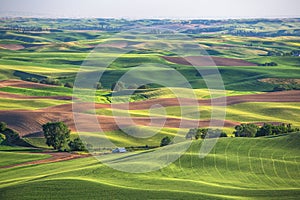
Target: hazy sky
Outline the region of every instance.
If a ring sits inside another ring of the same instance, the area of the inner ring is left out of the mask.
[[[132,19],[143,18],[230,18],[236,18],[291,17],[300,17],[300,0],[0,0],[0,16],[23,16],[46,17],[88,17],[111,18],[128,18]]]

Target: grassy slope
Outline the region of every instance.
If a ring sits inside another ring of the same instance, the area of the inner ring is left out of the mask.
[[[59,87],[53,87],[35,88],[26,88],[12,87],[8,86],[10,87],[4,87],[0,88],[0,91],[7,92],[15,94],[19,94],[27,96],[72,96],[72,94],[73,90],[71,88]]]
[[[38,166],[24,167],[13,169],[1,169],[1,187],[0,199],[34,198],[37,196],[41,198],[51,197],[57,199],[75,198],[79,199],[86,198],[113,197],[117,199],[128,198],[150,198],[205,199],[222,197],[251,198],[290,198],[297,199],[299,195],[299,149],[296,142],[300,143],[298,135],[296,138],[284,137],[269,139],[248,139],[234,138],[220,139],[218,145],[210,155],[203,160],[199,160],[196,153],[199,148],[199,144],[194,144],[186,155],[169,167],[158,172],[142,175],[136,175],[117,172],[96,162],[92,159],[78,160]],[[55,77],[67,76],[63,81],[72,81],[81,63],[85,58],[89,49],[85,44],[95,44],[103,41],[100,36],[94,33],[89,34],[67,32],[61,33],[28,35],[19,33],[9,33],[3,36],[2,42],[28,44],[40,44],[44,46],[15,51],[1,50],[0,71],[0,79],[6,79],[14,77],[13,72],[16,70]],[[299,58],[289,57],[274,57],[258,56],[258,54],[266,54],[268,50],[278,50],[289,51],[300,48],[294,37],[264,38],[222,36],[218,38],[198,40],[207,49],[219,56],[226,57],[242,58],[252,62],[261,63],[274,61],[278,63],[279,67],[219,67],[225,86],[236,94],[272,90],[274,85],[258,82],[257,79],[270,77],[289,78],[299,78]],[[299,104],[284,104],[246,103],[227,107],[227,118],[233,120],[244,122],[255,121],[287,121],[299,126],[298,118]],[[144,62],[150,62],[168,64],[163,60],[158,58],[159,55],[137,54],[132,54],[119,59],[101,82],[107,88],[131,67]],[[61,88],[42,90],[2,88],[8,92],[29,95],[45,96],[60,95],[72,96],[72,90]],[[48,100],[47,102],[36,101],[33,108],[28,102],[10,101],[9,104],[2,99],[1,109],[17,109],[22,108],[33,109],[58,103]],[[195,76],[196,72],[190,67],[167,63],[185,75],[195,88],[205,88],[205,83],[200,78]],[[145,141],[129,137],[119,131],[107,132],[108,137],[118,145],[139,145]],[[11,162],[11,157],[21,162],[39,158],[17,153],[2,153],[1,158],[7,163]],[[147,145],[157,145],[163,135],[170,135],[177,130],[164,129],[156,136],[147,141]],[[146,92],[147,98],[173,97],[170,93],[160,90],[152,92]],[[166,109],[171,117],[181,116],[178,108],[170,107]],[[202,117],[209,117],[210,109],[202,106]],[[133,111],[132,115],[141,116],[148,115],[147,111]],[[198,97],[206,98],[210,95],[202,91],[196,91]],[[142,129],[147,133],[154,130],[148,130],[143,127],[136,127],[134,131]],[[188,118],[193,118],[193,108],[190,108]],[[110,115],[110,111],[100,110],[100,114]],[[99,97],[98,102],[107,102],[106,98]],[[144,100],[144,96],[136,96],[135,100]],[[245,48],[245,44],[250,43],[254,46]],[[222,46],[227,44],[239,46],[229,47]],[[85,135],[92,136],[91,132]],[[38,145],[41,141],[35,141]]]
[[[248,103],[243,103],[232,105],[230,105],[225,108],[216,106],[213,109],[222,111],[226,109],[226,119],[229,120],[241,122],[278,122],[291,123],[296,126],[300,126],[298,119],[299,119],[300,115],[300,103],[293,103],[253,102]],[[196,107],[192,106],[184,106],[180,107],[176,106],[172,106],[170,107],[162,108],[158,109],[144,110],[133,110],[129,111],[116,109],[114,109],[113,113],[111,109],[99,109],[95,112],[100,115],[117,116],[124,116],[127,112],[133,117],[164,116],[172,118],[195,119],[206,119],[210,119],[211,115],[212,108],[207,106]],[[200,118],[199,117],[199,111],[200,113]]]
[[[0,167],[5,166],[12,165],[20,163],[29,162],[31,161],[45,159],[50,157],[49,155],[39,154],[33,154],[29,152],[33,151],[35,151],[27,148],[17,147],[4,146],[0,145],[0,154],[1,160]]]
[[[109,131],[102,133],[80,133],[80,137],[84,139],[87,143],[93,144],[96,149],[97,145],[101,139],[108,139],[113,142],[117,146],[124,146],[128,147],[135,146],[143,146],[147,145],[152,146],[159,146],[160,142],[163,137],[168,136],[172,137],[176,135],[179,130],[175,128],[164,128],[160,129],[153,127],[137,126],[132,127],[126,127],[123,131],[119,130],[115,131]],[[181,129],[180,132],[187,133],[189,129]],[[186,135],[184,133],[183,137]]]
[[[77,89],[76,95],[74,93],[73,95],[73,90],[72,88],[60,87],[61,86],[56,87],[52,87],[34,88],[25,88],[13,87],[7,86],[9,87],[4,87],[0,88],[0,91],[9,93],[22,95],[29,96],[42,96],[40,97],[47,96],[68,96],[70,97],[75,96],[79,98],[88,102],[92,100],[95,100],[92,102],[101,103],[109,103],[109,101],[107,97],[106,96],[111,93],[110,92],[105,90],[99,90],[95,91],[95,97],[89,95],[92,95],[92,91],[91,93],[90,90],[85,90]]]
[[[71,103],[67,101],[57,100],[49,100],[51,99],[43,100],[42,99],[36,100],[28,100],[10,99],[6,99],[2,98],[4,99],[0,99],[0,110],[32,110],[49,107],[52,106],[60,105],[68,103]]]
[[[300,133],[287,136],[281,136],[273,138],[226,138],[220,139],[215,147],[209,155],[203,159],[199,159],[198,152],[202,141],[194,142],[188,151],[178,160],[169,166],[158,171],[144,174],[133,174],[116,171],[90,158],[33,166],[8,169],[1,169],[1,178],[0,195],[1,199],[30,199],[34,197],[60,199],[80,199],[84,198],[95,199],[101,198],[126,199],[146,198],[165,199],[171,198],[178,199],[232,199],[298,199],[300,194],[299,150]],[[128,156],[120,154],[118,157]]]
[[[105,33],[79,33],[69,32],[45,34],[27,34],[8,32],[3,34],[2,42],[6,43],[8,38],[10,43],[18,43],[22,42],[40,46],[32,47],[17,51],[1,50],[1,54],[0,64],[2,71],[0,71],[0,79],[5,79],[12,76],[12,73],[16,70],[37,74],[55,77],[63,77],[62,82],[74,80],[75,75],[83,61],[85,60],[92,48],[86,48],[91,44],[97,44],[117,39],[105,39]],[[295,57],[277,57],[263,56],[269,51],[280,51],[289,52],[298,48],[297,37],[281,37],[269,38],[239,37],[224,35],[211,38],[206,38],[196,39],[196,41],[204,45],[206,50],[216,51],[218,56],[225,57],[242,58],[252,62],[261,63],[269,62],[273,61],[278,63],[279,67],[219,67],[226,89],[240,91],[267,91],[272,90],[274,86],[270,84],[257,82],[258,78],[276,77],[280,78],[289,77],[300,78],[299,74],[299,58]],[[167,65],[175,68],[187,78],[194,88],[206,88],[205,84],[203,80],[195,75],[196,71],[192,67],[173,64],[167,62],[158,56],[167,54],[164,52],[149,52],[140,50],[142,52],[124,55],[113,63],[110,71],[107,72],[101,81],[103,86],[108,88],[128,70],[142,63],[158,63]],[[154,40],[149,40],[149,47],[161,49],[161,44]],[[105,55],[106,58],[115,56],[113,47],[111,53]],[[119,38],[116,40],[120,42],[128,40]],[[178,41],[178,48],[183,45],[182,42]],[[87,69],[89,71],[96,69]],[[253,46],[245,46],[251,44]],[[7,71],[11,71],[7,75]]]

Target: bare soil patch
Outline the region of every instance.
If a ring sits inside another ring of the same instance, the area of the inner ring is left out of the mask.
[[[211,56],[198,56],[178,57],[173,57],[163,56],[164,59],[170,62],[183,65],[187,65],[204,66],[257,66],[257,64],[245,61],[240,59],[226,58]]]
[[[0,44],[0,48],[2,48],[10,50],[20,50],[26,48],[22,45],[18,44]]]
[[[78,108],[76,112],[72,112],[72,104],[61,105],[33,111],[0,111],[0,121],[3,121],[7,123],[9,127],[19,132],[23,136],[29,135],[33,133],[42,136],[41,131],[42,124],[52,121],[63,121],[69,126],[72,131],[77,132],[74,120],[74,115],[76,115],[76,125],[84,128],[78,131],[85,132],[99,132],[99,123],[103,131],[119,130],[119,125],[126,126],[132,126],[136,124],[146,126],[161,126],[163,121],[165,127],[178,128],[181,124],[185,124],[181,128],[187,128],[195,126],[205,126],[223,123],[224,122],[225,127],[232,127],[240,123],[239,122],[229,121],[205,120],[193,120],[174,118],[152,117],[134,117],[130,118],[126,117],[108,116],[95,115],[83,113],[94,108],[111,108],[111,105],[107,104],[100,104],[82,103],[77,106]],[[228,97],[225,105],[223,99],[202,99],[198,100],[198,104],[195,105],[196,102],[185,98],[182,105],[196,106],[211,105],[213,101],[215,106],[219,106],[230,105],[247,102],[300,102],[300,90],[291,91],[273,92],[269,93],[248,95],[234,96]],[[173,98],[167,99],[159,99],[130,103],[129,109],[134,110],[148,109],[155,104],[159,104],[165,107],[170,106],[180,106],[179,99]],[[127,109],[126,104],[118,104],[113,107],[115,108],[122,109]]]
[[[31,99],[45,99],[62,100],[72,100],[72,97],[68,96],[30,96],[15,94],[4,92],[0,92],[0,98],[18,99],[24,99],[22,100]]]
[[[219,106],[231,105],[235,104],[249,102],[300,102],[300,90],[291,90],[289,91],[271,92],[259,94],[242,95],[226,97],[226,101],[224,98],[208,99],[202,99],[198,100],[198,105],[201,106],[212,106],[210,105]],[[187,99],[167,98],[163,99],[154,99],[145,101],[137,102],[133,102],[129,104],[129,110],[139,110],[150,109],[152,105],[158,104],[165,107],[172,106],[195,106],[195,100]],[[126,104],[118,104],[113,106],[115,108],[122,109],[126,109]],[[101,108],[102,105],[97,105],[95,106]]]
[[[0,81],[0,87],[6,87],[11,86],[11,87],[28,88],[43,88],[50,87],[54,87],[56,86],[49,85],[38,83],[37,83],[26,81],[14,79],[9,79],[11,80],[6,80]]]
[[[12,80],[8,80],[0,81],[0,88],[3,87],[9,87],[28,88],[39,88],[56,87],[54,86],[43,84],[30,82],[21,80],[11,79]],[[0,98],[4,98],[21,99],[45,99],[64,100],[72,100],[72,97],[68,96],[30,96],[18,94],[14,94],[6,92],[1,92],[0,90]]]
[[[160,127],[163,121],[164,123],[164,127],[176,128],[180,127],[183,128],[187,128],[195,126],[206,126],[216,124],[221,122],[217,120],[191,120],[175,118],[169,118],[157,117],[153,118],[145,117],[135,117],[131,118],[125,117],[103,116],[96,116],[88,114],[76,113],[76,125],[75,127],[74,115],[70,112],[53,112],[31,111],[0,111],[0,121],[3,121],[7,123],[9,127],[19,132],[22,137],[31,135],[34,133],[35,137],[42,136],[42,125],[48,122],[53,121],[62,121],[67,124],[70,129],[74,132],[80,131],[81,132],[99,132],[99,124],[102,131],[107,131],[118,130],[120,125],[124,127],[137,125],[158,127]],[[226,127],[230,127],[234,126],[238,124],[238,122],[225,121],[224,123]],[[77,131],[76,126],[82,129],[78,130]]]

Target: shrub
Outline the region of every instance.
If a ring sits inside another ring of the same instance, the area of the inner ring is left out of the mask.
[[[138,89],[138,85],[136,84],[131,84],[133,85],[129,85],[128,88],[129,89]]]
[[[119,81],[120,82],[117,82],[113,84],[112,85],[111,90],[114,91],[118,92],[124,90],[125,88],[125,84],[123,82]]]
[[[0,122],[0,132],[2,132],[7,129],[7,124],[3,122]]]
[[[6,140],[4,142],[5,144],[12,145],[16,143],[16,142],[20,140],[20,137],[18,133],[11,129],[7,129],[1,134],[4,134],[6,138]]]
[[[225,132],[221,132],[220,137],[228,137],[226,133]]]
[[[56,79],[48,78],[41,80],[40,83],[52,85],[60,85],[61,86],[62,85],[60,81]]]
[[[98,89],[102,89],[102,84],[99,82],[98,82],[94,84],[94,88],[98,90]]]
[[[6,136],[4,134],[0,133],[0,144],[1,144],[6,140]]]
[[[27,78],[26,81],[35,82],[33,83],[38,83],[39,81],[39,80],[33,77],[29,78]]]
[[[259,66],[277,66],[279,65],[275,62],[268,62],[270,63],[266,62],[268,63],[259,64]]]
[[[64,87],[71,88],[75,87],[74,86],[72,82],[68,82],[64,84]]]
[[[227,137],[227,134],[219,129],[207,129],[207,131],[203,132],[203,134],[201,136],[202,139],[207,138],[214,138],[223,137]]]
[[[170,144],[171,144],[171,138],[167,136],[165,137],[161,140],[161,144],[160,145],[161,147],[166,146]]]
[[[69,145],[71,151],[86,151],[85,145],[83,143],[80,139],[81,138],[75,138],[74,141],[70,141],[68,145]]]
[[[195,138],[197,141],[200,138],[204,139],[205,138],[212,138],[223,137],[227,137],[227,134],[224,132],[218,129],[210,129],[204,128],[200,129],[194,128],[195,129],[190,129],[186,136],[186,139],[191,139]]]
[[[298,90],[300,89],[300,85],[298,84],[281,84],[283,85],[278,85],[274,87],[273,91],[279,91],[294,90]]]
[[[139,89],[149,89],[151,87],[148,85],[143,85],[139,87],[137,88]]]
[[[12,145],[16,143],[16,142],[20,140],[20,137],[18,133],[11,129],[7,128],[7,127],[6,123],[2,122],[0,122],[0,134],[2,135],[0,141],[0,143],[3,143],[8,145]]]

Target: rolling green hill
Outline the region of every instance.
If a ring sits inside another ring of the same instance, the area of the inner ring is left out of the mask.
[[[213,107],[214,110],[226,110],[226,119],[228,120],[248,123],[253,122],[276,122],[291,123],[296,126],[300,127],[299,121],[297,120],[300,116],[300,104],[297,102],[293,103],[255,102],[251,102],[249,103],[241,103],[233,105],[229,105],[225,107]],[[202,120],[211,118],[212,111],[212,107],[208,106],[202,106],[198,107],[194,106],[171,106],[169,107],[159,108],[148,110],[125,110],[104,108],[95,110],[98,115],[117,116],[123,116],[128,113],[133,117],[147,117],[151,116],[160,117],[164,117],[183,119],[200,119]]]
[[[96,44],[105,44],[111,42],[118,44],[127,43],[135,45],[138,44],[136,51],[130,52],[115,60],[110,67],[101,80],[102,85],[107,89],[125,73],[133,67],[147,63],[155,63],[167,65],[175,69],[186,77],[187,79],[194,88],[201,89],[206,88],[205,83],[201,77],[196,75],[195,69],[189,66],[181,65],[168,62],[160,57],[171,53],[162,50],[167,41],[148,40],[148,45],[140,44],[138,40],[123,38],[109,38],[109,34],[98,32],[88,32],[84,33],[68,31],[36,34],[29,34],[11,31],[1,33],[0,44],[14,44],[23,45],[25,49],[15,50],[9,50],[4,48],[0,48],[1,56],[0,63],[1,69],[0,79],[15,78],[25,78],[13,72],[18,71],[51,77],[58,78],[63,82],[74,81],[77,72],[82,64],[87,59],[89,54]],[[272,91],[275,86],[274,84],[260,82],[256,79],[267,78],[300,78],[299,74],[299,57],[295,56],[268,56],[267,52],[274,52],[287,53],[298,49],[298,39],[294,36],[284,36],[268,38],[248,37],[240,37],[229,35],[218,35],[211,37],[195,38],[195,42],[198,42],[204,50],[220,57],[244,59],[251,62],[261,64],[275,62],[278,66],[228,67],[219,66],[219,70],[227,90],[247,91]],[[121,47],[106,47],[102,48],[103,53],[107,50],[106,58],[114,57]],[[183,42],[179,40],[175,40],[178,44],[174,47],[169,48],[175,48],[185,48]],[[92,72],[97,69],[88,67],[85,71]]]
[[[4,169],[0,169],[1,174],[0,199],[25,199],[50,197],[57,199],[80,199],[85,198],[94,199],[103,198],[126,199],[144,198],[167,199],[171,198],[176,199],[289,199],[297,199],[300,194],[299,150],[300,132],[289,135],[265,138],[222,138],[207,157],[200,159],[198,153],[201,145],[201,141],[194,142],[185,154],[169,166],[158,171],[140,174],[127,173],[114,170],[92,158],[79,159],[70,161]],[[106,157],[112,161],[127,157],[129,153]],[[138,166],[132,157],[132,164]],[[154,163],[142,163],[150,166]]]
[[[101,105],[95,112],[107,127],[107,131],[102,134],[91,132],[78,133],[85,143],[92,144],[102,163],[94,157],[81,158],[64,161],[19,165],[17,164],[47,159],[56,152],[45,144],[45,138],[38,137],[43,122],[50,121],[64,121],[72,127],[71,99],[74,89],[61,86],[50,87],[25,83],[15,84],[4,84],[0,83],[0,109],[1,119],[6,120],[9,127],[15,125],[34,133],[22,138],[30,148],[0,145],[0,200],[37,199],[241,199],[292,199],[298,200],[300,196],[300,133],[254,138],[239,138],[233,136],[234,126],[221,129],[228,134],[228,138],[220,138],[210,153],[204,158],[199,158],[199,150],[203,144],[202,140],[193,141],[188,150],[178,159],[169,165],[156,171],[145,173],[135,173],[134,169],[146,169],[160,164],[159,159],[166,161],[179,154],[177,149],[189,143],[184,138],[190,127],[178,129],[176,123],[178,119],[191,120],[198,119],[198,110],[202,121],[211,119],[212,108],[207,104],[198,106],[170,106],[152,109],[133,109],[128,111],[120,109],[111,109],[106,105]],[[68,87],[74,83],[78,71],[81,69],[87,80],[105,67],[106,61],[113,59],[100,80],[101,85],[95,93],[95,98],[90,88],[76,88],[78,100],[107,104],[115,103],[112,96],[117,95],[119,102],[139,102],[149,100],[160,103],[160,99],[175,98],[178,93],[184,98],[190,90],[177,85],[170,88],[166,88],[155,82],[137,90],[129,97],[127,93],[133,91],[135,83],[125,83],[124,93],[111,91],[111,87],[126,73],[142,65],[139,73],[134,74],[133,78],[152,81],[157,77],[167,80],[172,80],[174,70],[183,75],[192,87],[196,98],[208,102],[211,97],[210,91],[207,87],[207,83],[195,68],[187,64],[168,61],[163,57],[211,55],[226,63],[217,67],[225,87],[227,96],[236,96],[248,94],[257,94],[282,90],[299,89],[300,85],[293,80],[300,80],[299,31],[300,19],[200,20],[165,20],[83,19],[0,18],[0,80],[33,78],[41,80],[47,78],[57,79],[61,84],[70,83]],[[268,102],[252,102],[231,104],[226,107],[226,119],[229,124],[264,122],[274,122],[289,123],[298,128],[300,127],[300,104],[294,94],[289,102],[282,103]],[[123,116],[128,112],[133,117],[165,117],[174,119],[170,126],[159,129],[153,126],[130,126],[117,131],[110,116]],[[175,34],[170,38],[167,32],[149,32],[145,40],[128,34],[117,34],[135,28],[151,26],[169,28],[180,32],[193,41],[196,45],[191,44]],[[182,135],[178,136],[186,142],[170,145],[158,149],[170,149],[160,155],[153,161],[146,159],[140,162],[139,157],[151,158],[151,152],[156,151],[162,139],[166,136],[173,138],[179,130]],[[104,135],[117,146],[126,147],[129,152],[122,154],[111,154],[111,148],[98,144]],[[214,67],[201,65],[196,67],[210,78]],[[242,63],[248,62],[248,66],[233,66],[227,62],[238,59]],[[125,169],[134,173],[119,171],[109,167],[105,163]],[[134,49],[124,54],[118,55],[128,45]],[[90,110],[84,110],[85,104],[80,112],[87,114],[95,114]],[[71,135],[71,140],[78,136],[74,130]],[[217,112],[225,107],[215,106]],[[92,126],[87,119],[84,125]],[[182,107],[186,113],[182,116]],[[274,98],[274,94],[266,98]],[[261,81],[271,79],[276,81]]]

